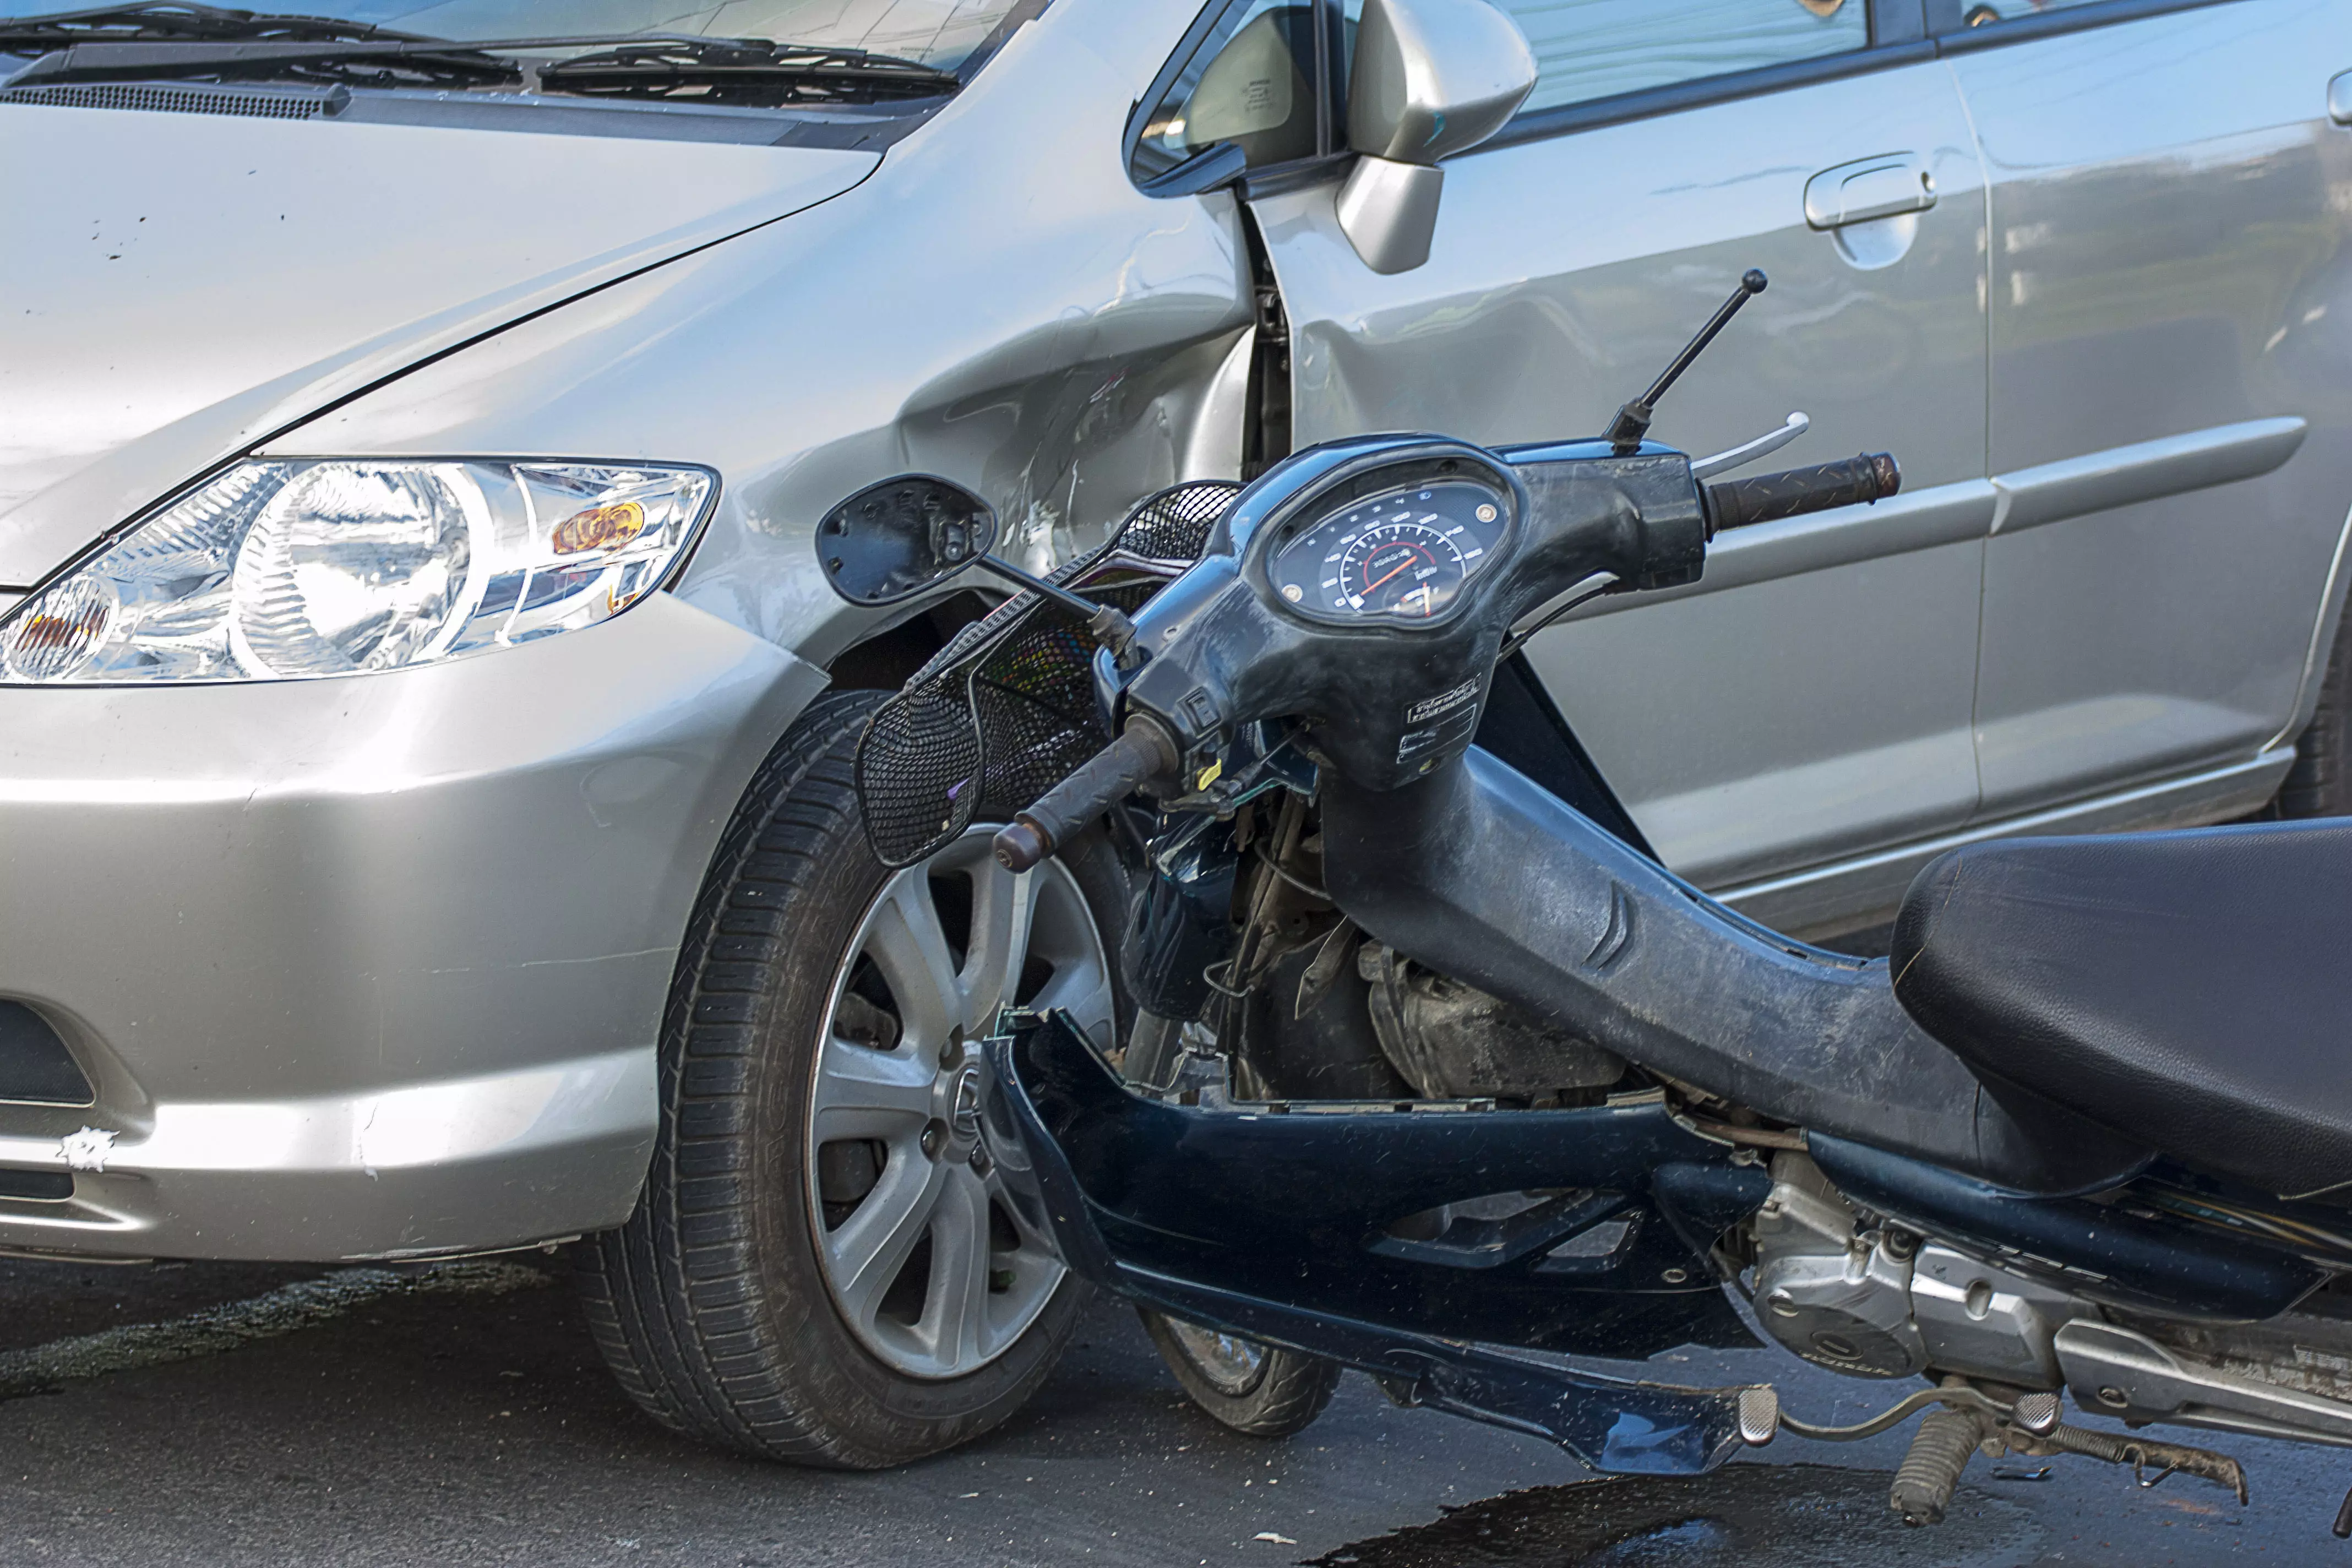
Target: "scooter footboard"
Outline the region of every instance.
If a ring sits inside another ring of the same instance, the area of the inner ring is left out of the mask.
[[[1718,1163],[1725,1151],[1682,1130],[1657,1102],[1567,1111],[1328,1110],[1168,1103],[1130,1093],[1059,1017],[1034,1021],[991,1042],[990,1137],[1076,1273],[1114,1292],[1190,1321],[1307,1352],[1373,1373],[1409,1400],[1549,1437],[1604,1472],[1685,1474],[1711,1468],[1741,1446],[1744,1394],[1751,1442],[1769,1438],[1758,1390],[1679,1388],[1598,1374],[1511,1355],[1491,1345],[1638,1358],[1678,1343],[1751,1344],[1696,1248],[1765,1196],[1761,1173]],[[1517,1215],[1459,1225],[1396,1226],[1445,1205],[1507,1194],[1536,1200]]]

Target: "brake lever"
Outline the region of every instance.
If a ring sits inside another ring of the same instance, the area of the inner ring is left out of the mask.
[[[1782,426],[1741,445],[1692,462],[1690,470],[1694,479],[1705,479],[1746,465],[1779,450],[1807,432],[1810,426],[1810,416],[1801,412],[1790,412]]]

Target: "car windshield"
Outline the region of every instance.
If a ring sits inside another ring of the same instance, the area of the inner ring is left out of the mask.
[[[309,16],[456,41],[643,33],[764,39],[895,57],[946,71],[956,71],[994,37],[1009,15],[1026,6],[1027,0],[719,0],[718,4],[681,9],[677,0],[297,0],[284,9]],[[0,0],[0,19],[58,16],[66,8],[54,0]]]

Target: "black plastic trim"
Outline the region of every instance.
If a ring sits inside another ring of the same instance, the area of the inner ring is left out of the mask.
[[[1870,16],[1870,38],[1873,47],[1913,42],[1927,36],[1926,0],[1873,0]]]
[[[42,1202],[61,1202],[70,1200],[75,1193],[75,1179],[70,1172],[13,1169],[0,1169],[0,1199]]]
[[[1307,159],[1297,160],[1251,171],[1242,184],[1244,199],[1254,200],[1320,184],[1339,177],[1353,165],[1356,154],[1344,150]]]
[[[87,1076],[75,1059],[58,1030],[36,1011],[22,1002],[0,999],[0,1100],[82,1106],[94,1102],[94,1092]]]
[[[1531,669],[1523,653],[1516,653],[1497,665],[1473,743],[1554,795],[1652,861],[1659,858]]]
[[[1195,17],[1142,94],[1134,102],[1121,137],[1120,158],[1132,184],[1148,195],[1149,180],[1137,175],[1135,158],[1148,114],[1158,104],[1228,8],[1233,0],[1212,0]]]

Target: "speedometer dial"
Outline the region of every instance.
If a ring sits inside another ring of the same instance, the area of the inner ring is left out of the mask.
[[[1461,548],[1433,523],[1443,521],[1429,513],[1429,521],[1392,521],[1364,527],[1340,552],[1335,585],[1349,608],[1360,613],[1390,614],[1425,618],[1452,600],[1466,572]]]
[[[1459,600],[1465,583],[1478,573],[1502,543],[1509,525],[1509,500],[1504,494],[1484,484],[1451,479],[1402,489],[1351,502],[1307,525],[1277,547],[1268,573],[1276,594],[1301,613],[1325,620],[1379,620],[1408,625],[1439,620]]]

